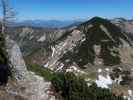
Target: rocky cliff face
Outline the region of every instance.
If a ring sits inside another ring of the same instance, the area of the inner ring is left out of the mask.
[[[12,40],[7,37],[6,40],[7,51],[9,56],[9,61],[11,62],[13,74],[14,75],[16,80],[9,80],[9,81],[6,88],[3,90],[0,89],[0,93],[1,99],[6,100],[38,100],[55,100],[55,97],[52,95],[50,95],[50,91],[51,83],[47,81],[44,80],[44,78],[38,76],[33,73],[28,71],[27,69],[21,53],[19,46]]]
[[[13,69],[14,72],[12,73],[16,75],[14,75],[17,80],[24,80],[27,76],[28,72],[26,68],[25,61],[24,63],[23,56],[22,55],[19,47],[16,43],[16,42],[10,39],[9,38],[8,36],[6,39],[6,43],[7,51],[9,55],[9,59],[11,63],[11,65]]]

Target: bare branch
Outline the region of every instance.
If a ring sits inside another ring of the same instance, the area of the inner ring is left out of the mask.
[[[14,9],[10,7],[10,5],[9,0],[1,0],[1,4],[2,14],[2,33],[4,34],[6,31],[6,29],[10,23],[12,23],[15,19],[15,14],[13,10]]]

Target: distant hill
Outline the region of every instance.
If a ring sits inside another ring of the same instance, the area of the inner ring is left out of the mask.
[[[133,20],[129,20],[124,18],[115,18],[110,21],[113,23],[127,33],[128,33],[128,35],[133,41]]]
[[[119,27],[124,31],[128,33],[132,33],[133,35],[133,20],[129,20],[124,18],[115,18],[110,21]]]

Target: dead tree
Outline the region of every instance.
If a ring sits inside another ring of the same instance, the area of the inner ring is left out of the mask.
[[[15,14],[13,10],[10,6],[10,5],[9,1],[11,0],[1,0],[1,7],[2,15],[1,13],[2,17],[2,33],[5,34],[6,33],[6,29],[10,23],[14,21],[15,17]]]

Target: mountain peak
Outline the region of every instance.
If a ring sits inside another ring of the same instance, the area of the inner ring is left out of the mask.
[[[98,16],[94,17],[88,21],[92,22],[90,23],[101,23],[107,21],[107,20],[101,17],[96,17]]]
[[[126,33],[125,33],[118,27],[112,23],[108,20],[100,17],[93,17],[93,18],[86,22],[81,24],[78,28],[79,30],[88,36],[89,36],[89,40],[94,41],[97,39],[99,40],[103,40],[104,39],[105,41],[105,38],[110,41],[114,42],[114,44],[121,45],[122,45],[121,39],[125,40],[127,42],[131,45],[132,45],[130,41],[126,35]]]
[[[109,21],[108,20],[101,17],[96,17],[98,16],[91,18],[90,20],[86,22],[81,24],[82,25],[90,24],[90,23],[94,25],[98,25],[104,23],[109,23]]]

